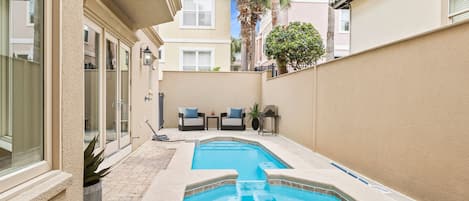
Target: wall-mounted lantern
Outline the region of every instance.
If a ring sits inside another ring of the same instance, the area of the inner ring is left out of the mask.
[[[151,51],[148,46],[143,50],[142,48],[141,52],[143,55],[143,65],[147,66],[151,66],[153,62],[154,57]]]

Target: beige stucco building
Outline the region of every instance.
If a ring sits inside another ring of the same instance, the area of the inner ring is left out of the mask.
[[[387,1],[381,0],[377,1],[355,0],[336,0],[331,2],[334,8],[349,8],[351,15],[351,52],[354,53],[405,38],[466,19],[469,17],[469,1],[465,0],[412,0],[414,1],[400,0]]]
[[[175,17],[175,20],[158,26],[158,30],[162,38],[165,43],[160,50],[160,70],[175,70],[202,71],[213,70],[214,67],[220,67],[221,72],[230,70],[230,11],[230,0],[188,0],[183,2],[182,9]]]
[[[279,24],[284,25],[288,24],[291,22],[300,22],[311,23],[317,30],[320,34],[325,47],[326,45],[328,22],[328,1],[322,0],[292,0],[289,7],[282,9],[280,13]],[[349,18],[349,10],[345,9],[340,10],[336,10],[335,13],[334,48],[334,55],[336,58],[346,56],[349,54],[349,33],[350,29]],[[256,37],[255,64],[257,66],[264,66],[270,64],[268,59],[264,52],[265,41],[272,28],[272,22],[271,13],[269,10],[262,18],[260,24],[259,31]]]
[[[35,0],[6,0],[0,2],[0,200],[83,200],[83,151],[88,142],[95,136],[100,141],[96,151],[104,150],[105,158],[102,168],[112,165],[136,149],[151,137],[151,130],[145,125],[146,120],[157,128],[158,61],[147,59],[148,49],[156,59],[159,48],[163,43],[154,26],[166,22],[172,21],[182,3],[178,0],[158,1],[68,0],[57,1]]]

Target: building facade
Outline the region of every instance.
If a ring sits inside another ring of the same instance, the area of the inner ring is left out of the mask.
[[[144,50],[152,51],[155,59],[163,42],[153,26],[173,20],[181,5],[179,0],[158,1],[146,0],[137,1],[77,0],[48,1],[43,0],[5,0],[0,2],[0,200],[83,200],[83,150],[92,138],[98,138],[98,151],[104,150],[105,158],[102,168],[113,165],[137,148],[151,137],[151,131],[145,124],[146,120],[156,127],[158,120],[157,110],[158,100],[158,60],[144,62]]]
[[[341,8],[350,9],[351,17],[351,51],[352,53],[361,51],[415,35],[421,33],[443,26],[461,21],[469,18],[469,0],[422,0],[408,1],[404,0],[384,1],[345,0],[335,0],[330,3],[336,8]]]
[[[323,0],[292,0],[289,7],[282,9],[280,13],[279,24],[285,25],[295,21],[311,23],[321,35],[325,46],[326,45],[328,22],[328,2]],[[344,9],[335,11],[334,51],[334,57],[341,57],[349,55],[349,33],[350,29],[349,18],[349,10]],[[256,51],[255,66],[264,66],[270,64],[268,59],[264,52],[264,46],[266,38],[272,29],[272,25],[271,24],[272,20],[270,11],[263,16],[260,24],[259,31],[256,37]]]
[[[230,0],[184,0],[182,3],[182,10],[176,16],[173,22],[166,23],[158,26],[158,30],[165,44],[162,47],[159,54],[161,70],[192,71],[209,71],[219,67],[220,71],[229,71],[230,69],[230,10]]]

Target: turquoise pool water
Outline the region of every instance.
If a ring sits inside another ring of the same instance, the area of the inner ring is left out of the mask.
[[[270,186],[267,182],[263,169],[284,169],[288,167],[261,147],[255,145],[233,141],[215,141],[207,143],[201,144],[195,148],[193,160],[192,169],[236,169],[238,173],[238,177],[236,185],[227,185],[190,196],[185,198],[184,201],[339,201],[339,198],[329,195],[292,188],[284,186]]]

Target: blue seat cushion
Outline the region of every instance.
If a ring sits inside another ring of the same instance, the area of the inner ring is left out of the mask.
[[[197,108],[193,109],[187,108],[186,107],[184,117],[187,118],[197,118],[198,116],[198,110]]]
[[[230,112],[229,118],[241,118],[242,116],[242,109],[238,109],[232,108],[231,107]]]

